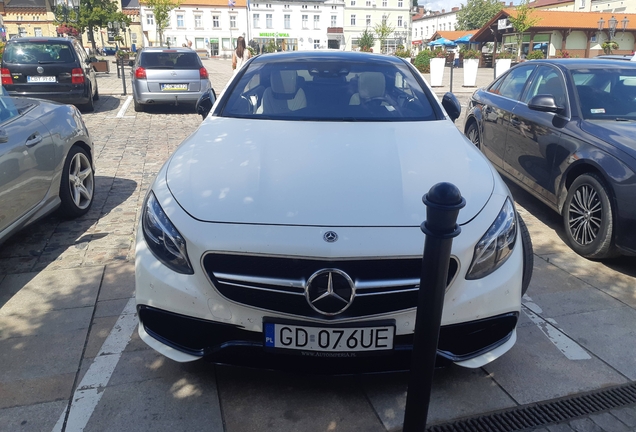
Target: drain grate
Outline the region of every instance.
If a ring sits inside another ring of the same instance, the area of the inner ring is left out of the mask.
[[[438,425],[434,425],[427,428],[427,432],[509,432],[544,426],[549,424],[567,421],[574,418],[588,415],[636,403],[636,382],[580,395],[535,404]]]

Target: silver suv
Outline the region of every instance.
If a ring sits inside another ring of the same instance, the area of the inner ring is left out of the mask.
[[[208,73],[196,52],[188,48],[173,48],[149,47],[143,49],[137,56],[132,69],[132,78],[133,98],[135,111],[139,112],[143,111],[146,105],[157,104],[169,104],[173,105],[188,104],[194,105],[202,94],[211,88]]]

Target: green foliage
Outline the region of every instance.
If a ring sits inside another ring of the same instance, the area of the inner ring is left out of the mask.
[[[395,52],[395,56],[403,58],[408,58],[412,56],[412,53],[408,50],[402,48],[398,48]]]
[[[556,57],[559,58],[572,58],[567,50],[560,50],[556,53]]]
[[[6,44],[5,42],[0,41],[0,60],[1,62],[2,58]]]
[[[502,9],[502,3],[498,0],[467,0],[466,5],[462,4],[461,8],[457,13],[457,21],[456,30],[469,30],[480,29]]]
[[[601,46],[602,49],[605,54],[612,54],[613,50],[618,50],[619,46],[617,42],[612,40],[610,42],[609,40],[602,43]]]
[[[504,52],[497,53],[495,58],[498,59],[511,59],[515,58],[515,54],[509,51],[502,51]]]
[[[96,49],[95,36],[95,32],[99,32],[101,28],[107,27],[108,22],[125,22],[128,26],[131,20],[121,12],[117,10],[117,4],[109,0],[81,0],[80,14],[77,26],[81,35],[84,31],[88,31],[88,36],[93,48]]]
[[[430,72],[430,62],[431,58],[437,57],[436,56],[437,49],[436,51],[429,50],[427,49],[422,51],[418,54],[413,62],[414,66],[422,73],[426,73]]]
[[[388,24],[388,17],[380,23],[374,25],[374,31],[377,36],[378,40],[380,41],[381,51],[385,50],[384,49],[384,43],[389,36],[393,33],[395,29],[392,25]]]
[[[460,49],[460,55],[465,59],[476,59],[480,58],[481,54],[479,50],[470,49],[466,46]]]
[[[251,55],[251,57],[254,57],[256,55],[256,51],[253,47],[249,46],[247,46],[247,48]]]
[[[439,47],[437,47],[433,52],[434,57],[437,58],[445,58],[449,55],[448,54],[446,51]]]
[[[366,29],[365,29],[363,33],[361,35],[359,39],[359,46],[361,51],[366,52],[372,52],[372,47],[373,47],[375,43],[375,39],[374,34]]]
[[[533,51],[527,54],[526,58],[527,60],[540,59],[544,59],[544,56],[543,51],[539,50],[533,50]]]
[[[534,9],[529,7],[529,0],[523,0],[515,9],[515,14],[508,17],[508,19],[517,33],[517,58],[519,58],[521,54],[521,50],[523,34],[525,32],[540,21],[540,17],[533,17]]]
[[[277,47],[273,39],[269,41],[267,45],[264,46],[263,51],[266,53],[273,53],[277,51]]]
[[[164,30],[169,26],[170,11],[180,6],[182,0],[145,0],[144,2],[147,7],[152,9],[154,15],[156,27],[160,38],[160,44],[163,44],[163,36]]]

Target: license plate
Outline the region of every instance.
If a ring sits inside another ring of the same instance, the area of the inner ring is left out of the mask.
[[[54,76],[27,76],[27,82],[56,82],[56,77]]]
[[[188,85],[186,84],[161,84],[161,90],[164,91],[179,91],[188,90]]]
[[[265,347],[290,350],[339,353],[385,351],[393,349],[395,329],[394,325],[361,326],[357,327],[324,327],[309,325],[301,325],[265,322],[264,327]]]

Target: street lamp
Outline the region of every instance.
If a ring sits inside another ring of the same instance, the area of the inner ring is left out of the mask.
[[[121,29],[124,35],[124,45],[126,45],[126,34],[125,32],[126,28],[126,24],[123,20],[122,22],[115,21],[113,22],[108,22],[107,25],[109,30],[111,30],[111,31],[114,36],[118,36],[119,34],[120,29]]]
[[[79,21],[80,5],[80,0],[49,0],[50,7],[52,12],[54,13],[55,21],[59,23],[76,23]]]
[[[629,21],[626,16],[625,16],[623,20],[621,20],[622,26],[622,32],[624,33],[627,27],[627,25],[629,22]]]
[[[610,20],[608,20],[609,31],[610,39],[611,40],[614,38],[616,29],[618,22],[618,21],[613,15]]]

